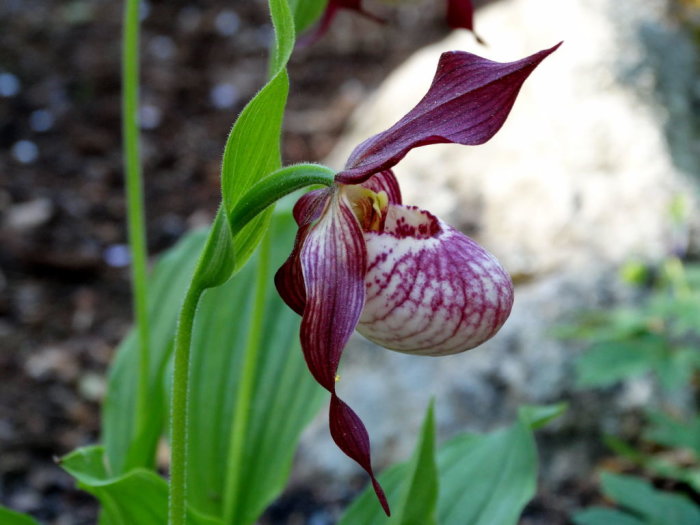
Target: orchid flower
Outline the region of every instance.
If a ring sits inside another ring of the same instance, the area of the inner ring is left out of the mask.
[[[384,19],[364,9],[362,5],[362,0],[329,0],[320,20],[313,33],[301,41],[305,46],[315,42],[323,36],[329,29],[339,10],[344,9],[357,12],[359,14],[378,23],[385,23]],[[471,0],[447,0],[447,8],[446,19],[449,26],[454,29],[462,28],[471,31],[474,35],[478,42],[483,43],[482,39],[474,32],[473,21],[473,14],[474,10]]]
[[[331,187],[305,193],[295,205],[294,216],[299,228],[291,255],[276,274],[275,283],[284,301],[302,317],[300,336],[305,359],[314,378],[330,393],[330,432],[338,447],[368,472],[379,500],[388,515],[388,502],[372,471],[368,433],[359,417],[336,394],[337,370],[343,349],[355,329],[370,340],[386,348],[410,354],[438,356],[462,352],[483,343],[497,332],[509,315],[513,301],[513,287],[509,276],[496,259],[477,243],[427,211],[403,204],[398,183],[392,168],[414,147],[438,143],[483,144],[499,130],[513,105],[522,83],[540,62],[559,46],[554,47],[515,62],[498,63],[464,52],[447,52],[441,56],[433,82],[424,98],[396,124],[357,146]]]

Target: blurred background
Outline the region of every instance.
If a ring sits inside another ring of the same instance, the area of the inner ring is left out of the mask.
[[[323,40],[294,54],[290,67],[292,89],[285,123],[284,162],[325,161],[338,168],[354,144],[392,124],[420,98],[431,78],[439,51],[456,48],[511,61],[564,40],[565,44],[532,75],[503,131],[486,146],[477,148],[431,147],[412,154],[396,168],[407,203],[424,206],[467,232],[497,255],[515,278],[517,298],[513,316],[500,335],[479,350],[442,360],[414,358],[379,350],[358,337],[344,360],[342,395],[366,420],[379,466],[407,457],[429,397],[436,394],[439,434],[446,438],[461,430],[487,431],[511,421],[519,404],[570,401],[569,413],[540,434],[541,493],[526,511],[522,523],[570,524],[570,512],[600,498],[595,473],[601,465],[645,476],[656,484],[697,498],[697,486],[647,470],[604,445],[606,434],[634,441],[644,434],[645,407],[659,403],[675,416],[694,416],[697,398],[696,376],[670,380],[672,395],[648,372],[654,359],[628,366],[606,381],[596,381],[612,364],[581,363],[580,357],[604,329],[619,329],[620,307],[636,313],[635,331],[621,332],[628,340],[648,327],[661,314],[645,310],[649,296],[677,297],[679,281],[670,278],[699,258],[697,188],[700,173],[700,6],[693,0],[506,0],[477,3],[476,28],[488,45],[481,48],[467,32],[448,33],[442,2],[366,2],[367,8],[387,18],[385,27],[343,11]],[[52,459],[99,438],[99,408],[110,358],[131,322],[120,138],[120,3],[97,0],[4,0],[0,5],[0,292],[0,503],[51,524],[94,524],[97,508]],[[143,2],[141,118],[149,248],[153,257],[172,246],[187,230],[210,223],[219,200],[219,166],[225,138],[240,109],[264,82],[266,51],[272,34],[265,1]],[[329,523],[363,478],[331,443],[322,417],[306,433],[290,488],[265,519],[265,523]],[[694,349],[677,368],[692,371],[700,348],[693,324],[700,325],[700,308],[673,300],[672,320],[684,315],[683,347]],[[682,467],[698,467],[697,457],[682,456]],[[683,270],[686,288],[692,289],[692,272]]]

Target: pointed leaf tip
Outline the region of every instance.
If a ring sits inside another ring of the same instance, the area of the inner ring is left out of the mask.
[[[545,58],[559,47],[560,43],[550,48],[539,52],[518,61],[506,63],[495,62],[467,52],[453,51],[442,54],[431,86],[425,96],[411,111],[390,128],[368,139],[355,148],[347,161],[345,169],[336,176],[336,182],[350,184],[362,183],[373,174],[390,168],[396,164],[413,148],[429,144],[446,143],[456,143],[464,145],[478,145],[486,142],[502,127],[524,82],[530,74]]]

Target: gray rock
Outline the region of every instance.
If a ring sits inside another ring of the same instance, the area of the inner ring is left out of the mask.
[[[697,136],[698,116],[692,110],[700,93],[696,51],[684,34],[666,18],[666,1],[620,2],[613,0],[524,0],[494,3],[477,12],[477,28],[490,47],[478,47],[472,36],[462,31],[416,54],[397,70],[357,112],[350,127],[328,162],[339,169],[353,148],[364,139],[389,127],[417,102],[428,87],[440,52],[458,48],[502,61],[515,60],[564,40],[565,44],[528,78],[505,126],[489,144],[480,147],[432,146],[416,149],[395,168],[406,203],[422,206],[471,234],[499,258],[520,283],[512,316],[498,335],[479,348],[464,354],[441,358],[414,357],[383,350],[357,336],[347,348],[340,370],[339,393],[364,419],[372,438],[374,462],[379,466],[408,457],[429,399],[435,395],[439,432],[442,439],[462,430],[485,431],[511,422],[518,404],[571,400],[572,410],[549,431],[571,430],[568,440],[550,439],[552,464],[543,469],[553,484],[587,477],[599,445],[590,442],[603,431],[614,431],[619,414],[641,409],[653,394],[646,383],[627,385],[612,397],[574,391],[571,360],[581,347],[553,338],[552,329],[582,310],[600,308],[629,300],[630,293],[618,284],[615,268],[631,258],[658,261],[672,250],[673,228],[668,209],[676,195],[686,194],[692,210],[696,210],[695,180],[689,173],[700,174]],[[305,434],[296,479],[332,472],[334,478],[359,472],[356,466],[334,447],[328,432],[325,412]],[[696,211],[689,217],[691,233],[697,238],[698,216]]]

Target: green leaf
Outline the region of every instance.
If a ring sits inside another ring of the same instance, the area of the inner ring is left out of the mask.
[[[227,484],[240,487],[237,497],[236,515],[232,522],[241,525],[254,522],[285,485],[300,433],[317,411],[325,397],[322,390],[313,380],[304,362],[298,339],[299,317],[282,302],[272,284],[274,273],[291,251],[296,226],[289,214],[276,214],[271,225],[271,251],[263,320],[252,398],[241,464],[227,472],[230,436],[238,392],[238,386],[242,380],[244,352],[251,335],[256,275],[259,253],[233,279],[222,286],[207,291],[199,304],[192,341],[188,465],[189,463],[188,498],[194,507],[214,516],[222,516]],[[237,475],[238,481],[226,478]]]
[[[670,525],[700,523],[700,508],[681,495],[656,490],[647,482],[635,477],[608,473],[603,473],[601,480],[604,493],[623,507],[643,518],[646,522],[655,525]]]
[[[105,525],[158,525],[167,523],[167,512],[168,490],[166,481],[152,471],[141,468],[137,468],[119,476],[111,477],[107,475],[103,446],[95,446],[79,449],[61,459],[61,466],[77,480],[79,487],[95,496],[100,501],[102,508],[101,523]],[[221,521],[188,508],[188,524],[193,525],[222,525]]]
[[[290,9],[290,5],[288,0],[269,0],[269,6],[273,24],[275,36],[275,41],[272,56],[271,54],[270,67],[271,77],[279,74],[286,66],[294,48],[296,35],[294,18]],[[303,0],[308,3],[311,0]]]
[[[645,438],[668,447],[687,448],[691,450],[700,458],[700,416],[696,415],[687,422],[679,421],[664,413],[660,412],[650,412],[648,416],[651,422],[651,427],[646,431]]]
[[[253,184],[276,169],[280,166],[280,138],[282,119],[288,92],[288,77],[284,71],[274,77],[246,106],[237,120],[228,138],[224,152],[222,171],[222,194],[225,210],[228,214],[232,212],[237,202]]]
[[[518,413],[521,419],[529,423],[530,427],[534,430],[538,429],[564,414],[568,408],[568,402],[561,402],[550,405],[524,405],[520,407]]]
[[[579,512],[573,516],[573,520],[576,525],[647,525],[646,522],[618,510],[599,507],[592,507]]]
[[[525,505],[534,496],[536,485],[537,455],[529,421],[522,417],[515,424],[503,430],[486,435],[464,434],[452,440],[439,449],[437,456],[439,487],[437,524],[446,525],[515,525]],[[369,487],[348,510],[339,525],[368,524],[386,524],[387,520]],[[405,487],[411,479],[411,465],[416,463],[409,462],[391,467],[380,475],[379,479],[395,512],[401,512],[401,516],[410,519],[410,515],[397,509],[396,504],[406,492]],[[415,471],[415,476],[420,476],[420,471]]]
[[[438,466],[440,473],[439,524],[444,525],[512,525],[516,524],[524,507],[536,493],[537,453],[529,422],[521,418],[515,424],[501,431],[484,435],[467,434],[454,439],[442,448],[438,455]]]
[[[155,266],[151,278],[149,289],[150,351],[151,352],[149,426],[143,436],[136,437],[136,402],[138,358],[138,344],[133,329],[121,343],[108,373],[108,386],[102,414],[102,440],[105,446],[109,473],[114,476],[138,466],[149,467],[153,465],[156,444],[166,421],[166,410],[163,383],[165,365],[170,357],[177,315],[196,260],[205,242],[207,232],[199,231],[188,235],[164,255]]]
[[[577,383],[579,387],[592,387],[609,386],[619,381],[649,371],[657,362],[664,351],[664,342],[660,338],[648,336],[637,340],[601,342],[594,345],[576,360]]]
[[[670,349],[659,356],[655,365],[654,369],[662,386],[667,390],[679,390],[688,387],[695,369],[695,362],[698,351],[693,349],[689,352],[684,349]]]
[[[297,34],[300,34],[307,29],[318,20],[328,4],[328,0],[290,0],[290,6],[294,14],[295,25]]]
[[[406,478],[405,491],[398,508],[390,521],[391,525],[436,525],[436,519],[439,481],[435,453],[435,436],[434,403],[430,402],[422,428],[420,441],[413,456],[408,465],[408,477]]]
[[[0,522],[4,525],[40,525],[37,521],[30,516],[13,511],[5,507],[0,505]]]
[[[393,511],[391,518],[387,519],[377,500],[373,491],[365,490],[346,511],[339,525],[367,524],[418,525],[434,525],[436,521],[436,509],[438,493],[438,474],[435,459],[435,429],[433,404],[432,401],[427,410],[420,437],[412,457],[408,462],[392,467],[379,477]]]

